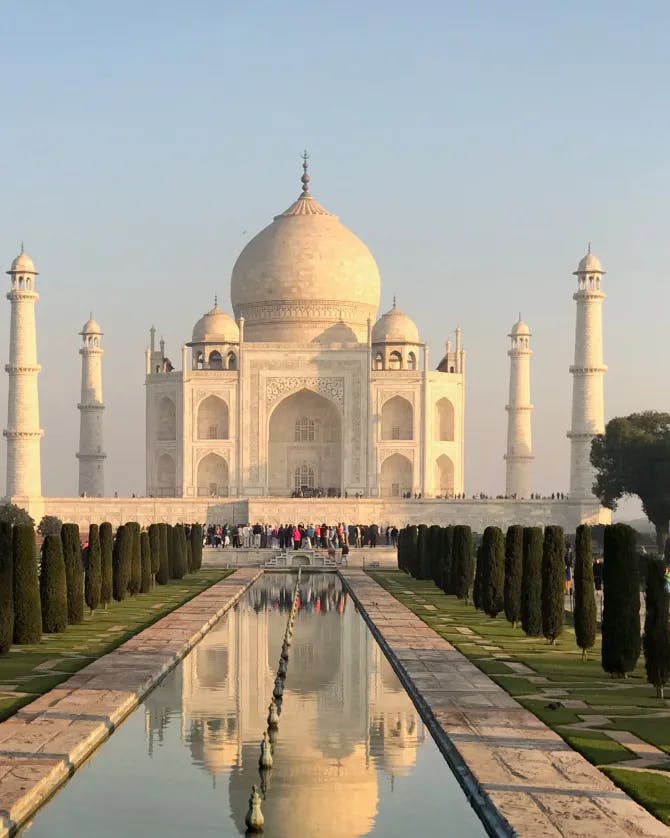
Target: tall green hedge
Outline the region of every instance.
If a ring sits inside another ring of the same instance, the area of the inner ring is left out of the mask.
[[[147,593],[151,590],[152,582],[151,555],[150,540],[147,531],[142,531],[140,537],[141,561],[141,572],[140,593]]]
[[[160,528],[159,524],[155,523],[150,525],[148,531],[150,550],[151,571],[152,577],[152,585],[159,570],[160,564]]]
[[[601,655],[603,669],[608,673],[624,676],[633,671],[638,660],[641,648],[640,623],[640,591],[635,546],[635,532],[629,525],[615,524],[606,527],[604,534],[602,646]]]
[[[510,525],[507,530],[505,538],[505,572],[504,595],[504,607],[506,619],[515,627],[519,622],[521,618],[522,579],[523,571],[523,536],[524,528],[519,525]]]
[[[79,528],[77,524],[68,523],[62,525],[61,536],[66,575],[68,602],[68,623],[73,624],[81,624],[84,619],[84,582],[82,552]]]
[[[525,527],[523,533],[523,555],[521,605],[521,623],[524,633],[532,637],[540,636],[542,632],[542,566],[543,532],[541,527]]]
[[[5,654],[11,646],[13,637],[14,623],[13,576],[12,527],[10,521],[0,521],[0,654]]]
[[[97,524],[91,524],[89,527],[87,555],[85,566],[84,597],[87,606],[92,614],[99,607],[101,600],[102,578],[102,559],[99,528]]]
[[[473,585],[472,596],[472,601],[475,608],[479,610],[483,609],[482,581],[488,570],[486,566],[489,557],[482,556],[482,545],[481,541],[475,550],[475,565]]]
[[[421,523],[418,527],[418,539],[417,543],[418,561],[418,570],[417,579],[427,580],[431,578],[431,574],[430,559],[428,541],[428,526]]]
[[[188,573],[193,573],[193,559],[191,542],[190,533],[190,527],[184,529],[185,534],[186,550],[186,564]]]
[[[588,525],[579,525],[576,530],[574,580],[574,610],[573,619],[577,646],[582,649],[582,659],[587,660],[588,650],[594,646],[596,638],[597,620],[593,566],[591,530]]]
[[[437,587],[442,588],[443,584],[442,579],[442,548],[441,527],[438,525],[432,525],[428,527],[427,538],[427,542],[430,572],[430,576]]]
[[[201,524],[193,524],[190,532],[190,536],[193,570],[197,572],[202,566],[203,544],[203,529]]]
[[[505,564],[505,542],[503,534],[500,528],[495,526],[489,526],[484,531],[482,543],[482,552],[488,556],[485,575],[482,579],[482,590],[483,610],[490,617],[495,618],[504,608]]]
[[[122,524],[117,530],[114,542],[112,567],[113,571],[113,596],[116,601],[123,601],[126,597],[128,593],[128,587],[131,571],[133,534],[132,529]]]
[[[42,626],[41,606],[36,554],[35,532],[32,525],[16,524],[13,529],[12,549],[13,567],[14,622],[13,633],[13,642],[17,644],[29,644],[38,642],[41,638]]]
[[[670,637],[669,604],[670,597],[665,586],[665,574],[663,562],[656,560],[650,560],[647,565],[645,602],[646,607],[643,643],[647,681],[656,688],[658,697],[664,700],[664,687],[670,676]]]
[[[441,588],[446,593],[453,593],[452,588],[452,565],[453,543],[453,526],[441,527],[441,558],[442,568],[441,575],[442,581]]]
[[[160,585],[164,585],[168,583],[170,577],[169,566],[169,530],[168,525],[164,523],[159,523],[159,568],[156,575],[156,582]]]
[[[179,524],[174,527],[175,533],[176,547],[175,558],[176,556],[175,574],[175,578],[180,579],[187,574],[188,570],[187,544],[184,525]]]
[[[418,527],[414,525],[408,525],[406,532],[406,544],[407,562],[406,569],[409,574],[417,579],[418,573]]]
[[[456,525],[453,531],[452,570],[453,593],[460,599],[468,600],[471,593],[474,574],[474,563],[472,533],[471,528],[466,525]]]
[[[553,645],[563,631],[565,602],[564,598],[565,584],[565,550],[563,529],[559,526],[551,525],[545,528],[543,545],[542,568],[542,634]]]
[[[113,545],[114,543],[112,526],[110,522],[103,522],[100,526],[99,532],[101,559],[101,579],[100,602],[106,609],[112,599],[113,593]]]
[[[404,527],[399,529],[397,545],[397,564],[399,570],[406,571],[406,535],[407,529]]]
[[[42,545],[40,580],[40,596],[42,620],[42,630],[46,633],[56,633],[65,631],[68,624],[68,611],[67,590],[65,566],[61,539],[59,534],[47,534]]]
[[[141,558],[140,527],[138,522],[128,522],[126,526],[132,534],[130,573],[128,583],[128,591],[131,596],[139,593],[141,585]]]

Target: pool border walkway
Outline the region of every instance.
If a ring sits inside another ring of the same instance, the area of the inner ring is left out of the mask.
[[[630,838],[637,836],[670,836],[670,830],[609,780],[603,773],[570,747],[557,734],[516,701],[443,638],[360,569],[344,569],[339,572],[357,606],[415,704],[435,740],[491,835],[542,838],[605,835],[609,838]]]
[[[92,663],[0,724],[0,838],[14,835],[18,829],[74,772],[139,704],[146,695],[191,649],[234,604],[264,571],[246,566],[221,580],[112,651]]]

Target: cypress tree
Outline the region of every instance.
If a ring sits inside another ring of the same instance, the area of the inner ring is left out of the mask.
[[[523,531],[523,559],[521,593],[521,626],[525,634],[532,637],[540,636],[542,632],[542,561],[543,533],[541,527],[525,527]]]
[[[482,578],[486,571],[485,565],[486,559],[482,557],[482,546],[480,542],[475,551],[475,565],[472,600],[474,607],[479,610],[483,609],[482,588]]]
[[[92,614],[99,607],[101,599],[102,579],[102,560],[99,528],[97,524],[90,524],[89,529],[87,558],[85,570],[84,593],[85,601]]]
[[[149,537],[151,565],[152,581],[152,585],[159,570],[160,564],[160,529],[159,524],[154,523],[149,526],[148,533]]]
[[[441,527],[438,525],[432,525],[428,528],[427,537],[427,543],[429,555],[430,571],[430,575],[434,583],[437,587],[442,588],[443,584],[442,577],[442,550]]]
[[[110,522],[104,522],[100,525],[99,534],[101,558],[101,582],[100,601],[106,610],[109,603],[112,599],[113,587],[113,534],[112,526]]]
[[[474,564],[472,534],[471,528],[466,525],[456,525],[453,530],[452,569],[453,591],[459,599],[463,599],[467,601],[471,593],[474,574]]]
[[[405,545],[406,535],[406,528],[400,528],[398,533],[397,548],[397,559],[398,569],[405,571],[406,567],[405,563],[406,557],[406,549]]]
[[[168,525],[164,523],[159,523],[159,569],[156,575],[156,582],[160,585],[164,585],[168,583],[170,577],[169,568],[169,532]]]
[[[442,568],[442,590],[448,594],[452,593],[452,561],[453,539],[453,526],[448,526],[441,529],[441,546]]]
[[[126,598],[128,591],[128,586],[131,570],[133,531],[126,525],[121,525],[117,530],[113,548],[113,596],[116,601],[122,601]]]
[[[604,535],[602,643],[602,666],[607,673],[625,676],[635,668],[641,649],[640,622],[640,595],[638,569],[635,550],[635,532],[629,525],[616,524],[605,527]]]
[[[151,557],[150,542],[148,532],[142,531],[140,537],[141,559],[141,574],[140,593],[148,593],[151,589],[152,580],[151,563]]]
[[[494,618],[504,609],[505,563],[505,541],[501,528],[494,526],[490,526],[485,529],[482,544],[482,552],[487,554],[486,573],[482,580],[483,584],[482,591],[483,609],[488,616]]]
[[[130,531],[132,535],[130,573],[128,581],[128,591],[131,596],[139,593],[141,585],[141,575],[142,573],[141,560],[140,527],[138,522],[130,522],[125,525]]]
[[[203,532],[201,524],[193,524],[190,533],[190,538],[193,570],[196,572],[200,570],[202,566],[203,544]]]
[[[168,563],[170,579],[181,578],[181,576],[177,577],[179,561],[177,556],[178,546],[178,537],[176,533],[176,529],[174,525],[168,525]]]
[[[185,532],[183,525],[177,524],[174,528],[173,538],[175,543],[174,554],[174,578],[179,579],[183,578],[187,571],[187,553]]]
[[[42,623],[39,585],[36,555],[35,532],[32,525],[19,524],[14,526],[12,542],[14,612],[13,642],[17,644],[27,644],[39,642],[41,637]]]
[[[418,573],[416,578],[423,580],[431,579],[430,564],[430,558],[428,546],[428,526],[421,523],[418,527],[417,551],[418,555]]]
[[[563,630],[564,620],[565,559],[564,536],[563,529],[559,526],[551,525],[545,528],[543,545],[542,562],[542,632],[547,641],[554,645]]]
[[[588,652],[595,644],[597,621],[593,567],[591,529],[586,525],[579,525],[576,531],[575,552],[574,587],[574,613],[573,617],[577,646],[582,649],[582,659],[586,661]]]
[[[68,523],[63,525],[61,529],[61,536],[66,575],[68,606],[68,624],[81,624],[84,619],[84,586],[82,552],[79,528],[77,524]]]
[[[515,628],[521,618],[522,575],[523,571],[523,536],[524,528],[519,525],[513,525],[507,528],[505,540],[505,569],[504,602],[505,617]]]
[[[187,573],[193,573],[193,562],[192,549],[190,537],[190,529],[187,535],[185,532],[186,557]]]
[[[12,531],[12,525],[7,521],[0,521],[0,654],[5,654],[11,646],[13,637],[14,623],[13,576]]]
[[[40,582],[40,595],[42,619],[42,630],[46,633],[65,632],[68,622],[68,613],[67,590],[65,567],[61,539],[59,534],[49,534],[45,537],[42,547]]]
[[[669,606],[670,597],[666,589],[664,565],[661,561],[652,559],[647,562],[646,592],[645,596],[646,610],[643,643],[647,681],[655,687],[659,698],[664,700],[664,687],[670,675],[670,639]]]
[[[416,578],[418,573],[418,527],[414,525],[407,526],[406,545],[406,550],[407,556],[405,568],[410,575]]]

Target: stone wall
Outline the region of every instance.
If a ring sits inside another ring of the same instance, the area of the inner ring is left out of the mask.
[[[403,526],[408,523],[447,524],[467,524],[480,533],[487,525],[496,525],[504,528],[512,524],[533,525],[558,524],[573,533],[579,523],[610,523],[611,513],[594,502],[562,501],[464,500],[339,499],[244,498],[229,499],[187,498],[50,498],[30,499],[15,497],[11,501],[27,509],[37,523],[44,514],[54,515],[67,522],[76,522],[84,530],[89,524],[108,520],[115,526],[134,519],[144,526],[154,522],[217,522],[309,523],[334,522],[393,524]]]

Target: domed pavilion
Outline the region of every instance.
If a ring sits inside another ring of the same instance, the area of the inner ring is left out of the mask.
[[[167,358],[163,341],[156,348],[153,329],[146,361],[147,435],[147,493],[156,497],[407,497],[449,497],[463,492],[464,355],[458,329],[453,351],[450,340],[436,370],[430,370],[429,351],[414,320],[396,305],[378,317],[382,282],[376,261],[365,243],[313,197],[305,157],[299,197],[248,242],[233,265],[230,284],[232,314],[219,308],[218,302],[197,320],[188,343],[182,347],[181,371]]]

